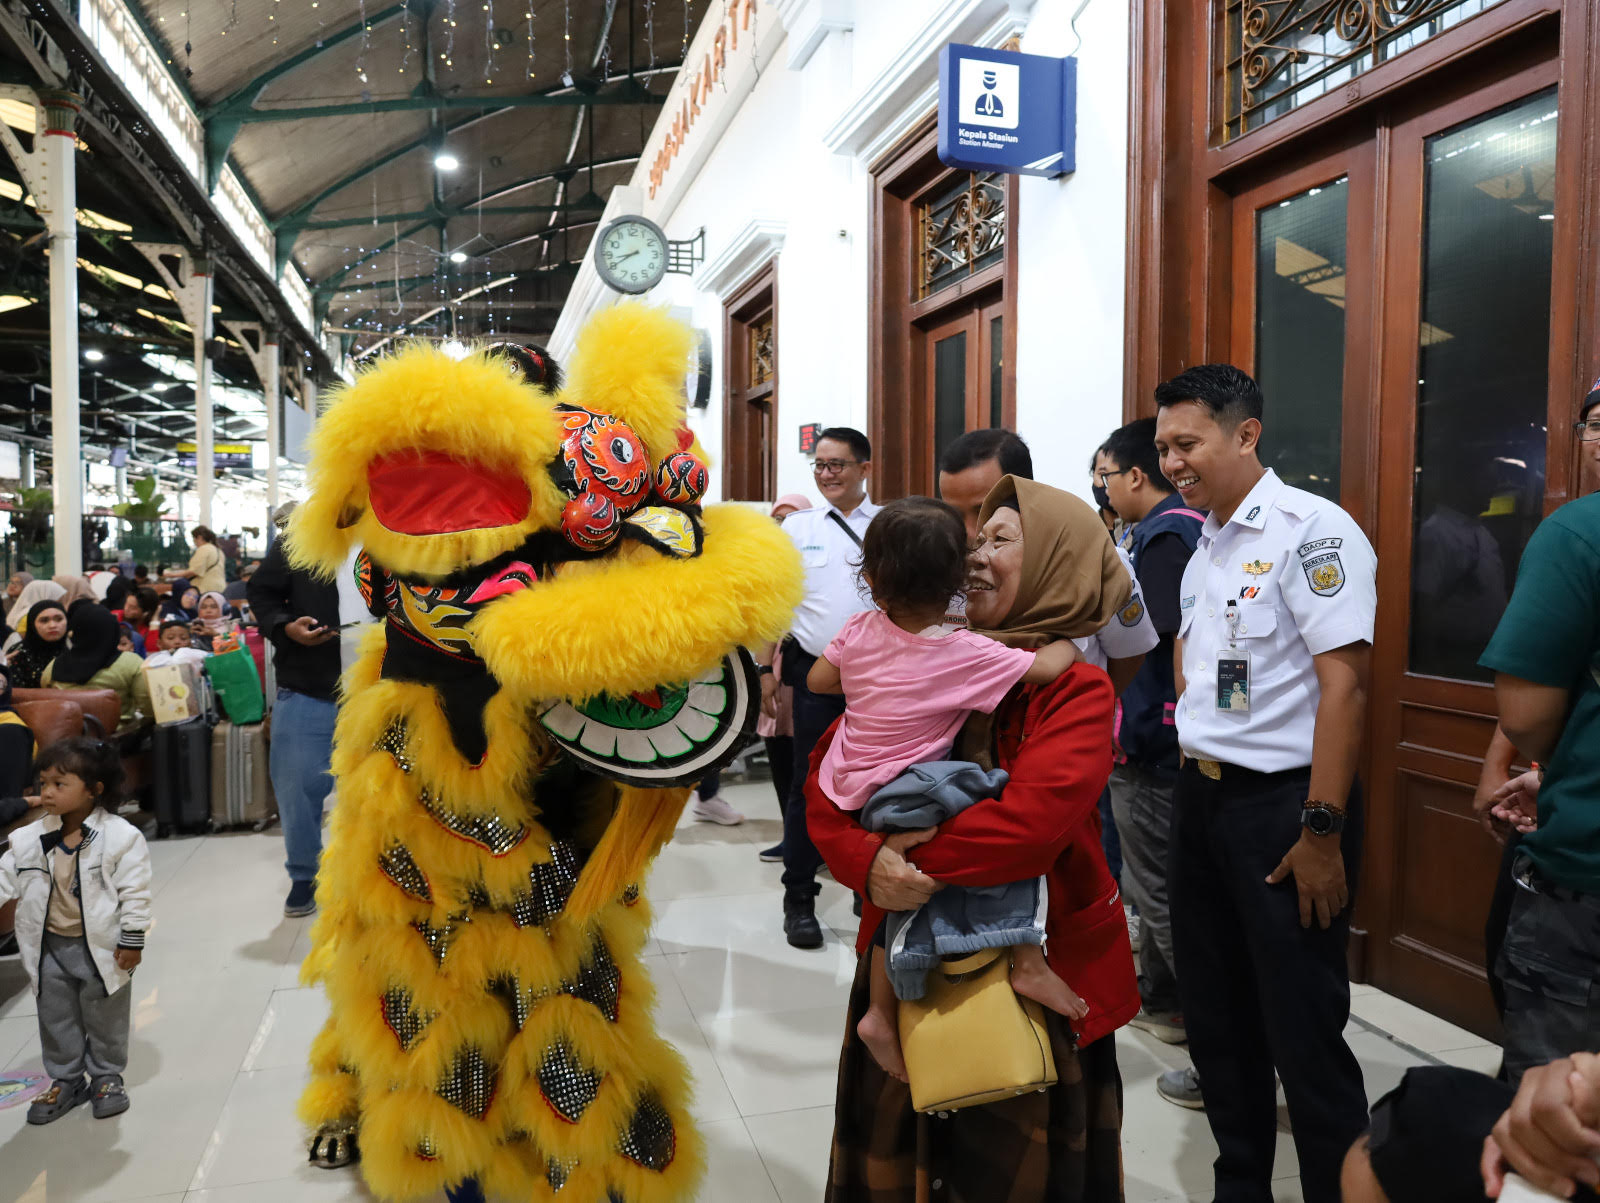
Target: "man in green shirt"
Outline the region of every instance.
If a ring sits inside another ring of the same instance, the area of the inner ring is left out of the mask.
[[[1497,968],[1506,986],[1505,1066],[1513,1085],[1528,1068],[1577,1052],[1600,1048],[1600,493],[1560,507],[1537,527],[1522,558],[1512,598],[1480,663],[1495,672],[1501,728],[1523,756],[1546,766],[1537,801],[1538,827],[1523,840],[1514,867],[1518,889]],[[1584,404],[1578,431],[1585,453],[1600,445],[1600,429],[1590,429],[1588,419],[1600,415],[1600,384]]]

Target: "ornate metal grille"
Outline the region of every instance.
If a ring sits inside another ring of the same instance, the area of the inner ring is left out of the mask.
[[[1002,259],[1005,247],[1006,202],[1004,177],[997,173],[968,173],[958,177],[946,188],[918,206],[918,300],[952,286]]]
[[[1223,139],[1228,141],[1261,126],[1326,93],[1350,85],[1360,74],[1489,8],[1500,0],[1222,0],[1226,54]]]
[[[756,321],[748,328],[750,375],[749,387],[754,388],[770,383],[775,374],[775,346],[773,317],[770,313]]]

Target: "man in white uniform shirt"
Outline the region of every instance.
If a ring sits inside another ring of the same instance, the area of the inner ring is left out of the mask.
[[[792,710],[795,773],[784,813],[784,931],[789,944],[799,948],[820,948],[824,940],[815,914],[816,872],[822,860],[808,834],[804,788],[811,754],[822,734],[844,713],[844,695],[814,694],[804,684],[811,667],[853,614],[873,608],[871,598],[858,576],[861,542],[872,519],[881,509],[866,496],[871,470],[871,447],[866,435],[845,426],[822,430],[816,448],[813,472],[825,505],[791,514],[782,525],[799,549],[806,572],[806,592],[784,644],[782,660],[783,683],[795,689]],[[778,688],[769,670],[763,670],[762,682],[764,695]]]
[[[1269,1202],[1277,1127],[1274,1069],[1283,1081],[1306,1203],[1337,1203],[1342,1156],[1366,1126],[1367,1108],[1360,1066],[1342,1036],[1349,1017],[1348,914],[1361,852],[1360,790],[1354,778],[1362,739],[1375,610],[1375,555],[1364,533],[1337,504],[1284,484],[1258,460],[1263,397],[1251,377],[1230,365],[1202,365],[1158,387],[1157,443],[1163,471],[1189,509],[1211,511],[1182,580],[1177,651],[1177,730],[1185,761],[1174,793],[1170,885],[1173,946],[1190,1047],[1219,1154],[1214,1166],[1216,1203]]]

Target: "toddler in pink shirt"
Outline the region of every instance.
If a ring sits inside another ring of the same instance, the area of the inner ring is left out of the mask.
[[[1036,651],[1011,648],[977,633],[942,625],[951,598],[961,591],[966,577],[966,531],[957,511],[939,500],[913,497],[889,503],[874,519],[863,542],[861,576],[878,608],[854,615],[817,660],[806,681],[812,692],[845,694],[846,711],[819,771],[819,785],[843,811],[858,812],[880,790],[917,764],[950,760],[951,747],[970,713],[994,711],[1017,683],[1043,684],[1054,680],[1074,662],[1077,649],[1065,639]],[[858,1034],[885,1071],[905,1081],[906,1069],[899,1042],[896,1000],[882,943],[874,941],[869,1009],[858,1024]],[[1048,967],[1040,944],[1013,945],[1012,985],[1017,992],[1070,1017],[1081,1018],[1088,1010],[1080,997]]]

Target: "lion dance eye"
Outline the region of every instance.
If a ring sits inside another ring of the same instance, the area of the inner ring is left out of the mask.
[[[626,438],[616,437],[611,441],[611,452],[616,461],[622,464],[630,464],[634,457],[634,447]]]
[[[676,452],[662,461],[655,473],[655,490],[661,499],[672,505],[685,505],[698,503],[708,489],[708,471],[705,465],[698,457],[688,452]]]

